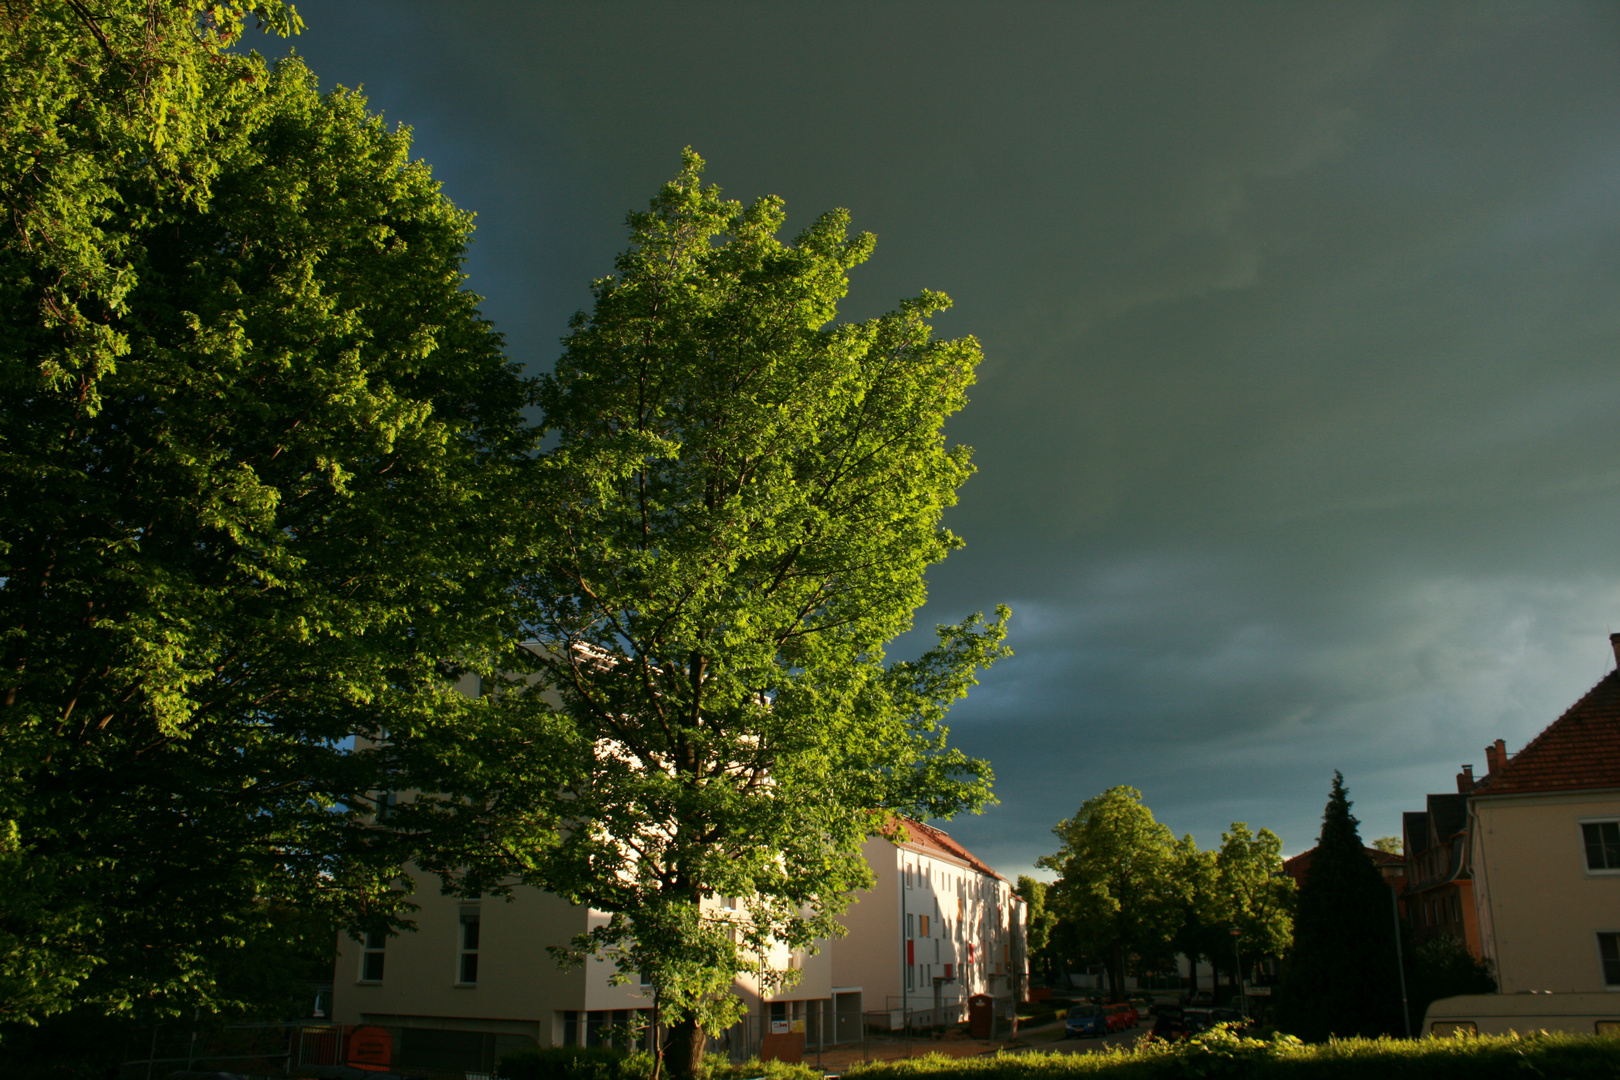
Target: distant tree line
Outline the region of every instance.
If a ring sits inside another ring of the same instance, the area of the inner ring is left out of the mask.
[[[1053,828],[1063,845],[1037,863],[1058,875],[1051,884],[1020,877],[1019,890],[1031,904],[1031,955],[1050,978],[1064,979],[1072,966],[1102,967],[1111,997],[1124,997],[1126,975],[1177,970],[1177,957],[1208,960],[1217,975],[1224,970],[1233,992],[1266,963],[1280,967],[1281,979],[1269,999],[1271,1018],[1280,1029],[1314,1042],[1336,1036],[1401,1035],[1416,1029],[1429,1003],[1441,997],[1495,990],[1489,967],[1456,939],[1442,938],[1413,947],[1410,928],[1397,918],[1394,895],[1361,842],[1341,774],[1335,774],[1320,836],[1300,888],[1284,873],[1280,839],[1269,830],[1235,822],[1214,851],[1200,851],[1190,835],[1178,839],[1152,816],[1135,788],[1118,786],[1084,802],[1076,814]],[[1380,850],[1400,850],[1395,838],[1379,838]],[[1403,979],[1408,1014],[1402,1017]]]

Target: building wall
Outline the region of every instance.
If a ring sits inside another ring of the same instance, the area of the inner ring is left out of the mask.
[[[862,850],[877,882],[842,919],[849,935],[833,944],[833,985],[838,988],[862,987],[866,1010],[932,1010],[937,1002],[948,1014],[935,1022],[951,1022],[975,993],[1007,998],[1026,988],[1025,909],[1009,883],[926,845],[910,843],[898,847],[881,837],[868,841]],[[946,976],[947,965],[951,974],[936,998],[932,978]],[[906,984],[908,966],[912,974],[909,989]]]
[[[903,925],[900,914],[900,851],[886,840],[879,838],[866,841],[862,851],[876,878],[873,889],[856,894],[855,901],[840,920],[849,933],[831,946],[831,981],[833,986],[845,991],[860,987],[865,1011],[885,1008],[888,999],[900,995],[901,955],[895,943],[903,937]]]
[[[607,917],[531,888],[515,888],[510,900],[487,898],[473,903],[440,894],[434,877],[418,874],[414,931],[387,940],[383,979],[372,983],[361,978],[364,944],[340,935],[334,981],[333,1016],[338,1023],[525,1036],[544,1047],[564,1042],[563,1013],[649,1009],[650,994],[637,985],[611,985],[612,964],[594,959],[564,973],[547,950],[605,921]],[[1008,883],[935,851],[896,846],[879,837],[862,849],[875,874],[874,888],[859,894],[842,920],[849,935],[795,956],[780,948],[765,960],[772,968],[797,967],[797,984],[761,1000],[758,979],[745,974],[735,984],[755,1020],[755,1035],[775,1013],[808,1021],[807,1034],[832,1040],[832,1006],[836,993],[839,1038],[858,1037],[859,1016],[846,1023],[843,1013],[901,1008],[905,956],[905,915],[911,914],[916,980],[903,1005],[914,1011],[934,1008],[934,990],[923,975],[951,968],[953,981],[941,987],[941,1005],[959,1011],[972,993],[1006,998],[1024,985],[1024,909]],[[475,909],[480,919],[479,968],[476,986],[457,985],[462,913]],[[718,899],[705,902],[722,918],[728,903]],[[914,870],[910,889],[904,885],[907,864]]]
[[[1605,989],[1596,934],[1620,931],[1620,874],[1588,872],[1580,823],[1587,818],[1620,818],[1620,791],[1606,791],[1475,798],[1470,806],[1476,822],[1473,832],[1473,883],[1482,948],[1495,965],[1500,992],[1508,994],[1534,990],[1561,992],[1600,992]]]
[[[613,1001],[592,1008],[644,1008],[646,1003],[632,1000],[630,988],[607,988],[606,973],[593,970],[595,963],[563,973],[545,948],[561,944],[587,928],[586,910],[532,889],[516,889],[511,900],[487,898],[471,903],[440,894],[435,877],[416,873],[416,931],[386,941],[383,979],[377,984],[360,979],[363,944],[340,934],[334,978],[333,1018],[342,1024],[369,1023],[387,1026],[422,1026],[421,1019],[455,1020],[457,1029],[532,1033],[540,1045],[551,1044],[554,1011],[580,1008],[596,997]],[[479,968],[476,986],[457,986],[462,910],[477,909],[480,920]]]

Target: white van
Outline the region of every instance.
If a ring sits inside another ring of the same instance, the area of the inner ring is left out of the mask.
[[[1522,993],[1507,994],[1464,995],[1436,1000],[1429,1006],[1424,1018],[1422,1033],[1434,1037],[1449,1037],[1460,1033],[1501,1035],[1541,1030],[1589,1034],[1620,1034],[1620,993]]]

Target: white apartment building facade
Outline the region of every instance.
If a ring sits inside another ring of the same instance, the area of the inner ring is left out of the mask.
[[[423,874],[415,897],[417,931],[384,940],[339,939],[331,1014],[338,1024],[382,1028],[392,1039],[394,1062],[401,1067],[491,1071],[501,1056],[520,1047],[623,1044],[622,1033],[637,1014],[650,1018],[650,987],[612,983],[613,965],[596,959],[564,972],[548,951],[607,919],[605,915],[523,886],[507,898],[470,901],[439,894],[435,879]],[[1005,880],[939,830],[907,821],[908,840],[898,845],[876,837],[863,850],[878,879],[873,890],[861,894],[842,921],[850,934],[811,953],[767,957],[772,968],[798,968],[798,984],[777,994],[761,996],[757,980],[739,979],[734,990],[748,1005],[749,1019],[719,1043],[735,1053],[753,1053],[767,1031],[801,1033],[808,1048],[858,1040],[865,1025],[884,1027],[895,1012],[919,1025],[965,1020],[969,996],[983,993],[1009,1007],[1027,982],[1024,969],[1025,907]],[[722,910],[736,902],[718,897],[709,903]]]

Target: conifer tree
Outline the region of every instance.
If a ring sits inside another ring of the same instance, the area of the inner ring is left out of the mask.
[[[1394,920],[1390,890],[1363,846],[1342,775],[1336,770],[1319,840],[1298,896],[1293,952],[1279,1005],[1279,1027],[1308,1041],[1322,1041],[1334,1034],[1341,1037],[1395,1034],[1401,1028],[1401,1006]]]

